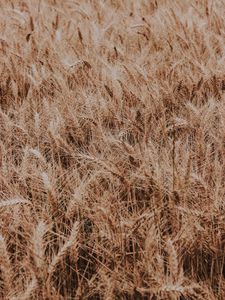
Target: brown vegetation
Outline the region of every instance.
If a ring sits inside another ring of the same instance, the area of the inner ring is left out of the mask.
[[[225,2],[221,0],[54,0],[1,0],[0,5],[0,218],[0,299],[26,300],[39,299],[97,299],[158,300],[225,299],[224,239],[225,235],[225,85]]]

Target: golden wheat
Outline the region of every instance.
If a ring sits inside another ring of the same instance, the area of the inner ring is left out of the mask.
[[[201,299],[224,299],[225,291],[224,239],[225,233],[224,210],[225,180],[225,43],[224,0],[74,0],[1,0],[0,5],[0,253],[0,299],[55,300],[68,299],[127,299],[178,300]]]

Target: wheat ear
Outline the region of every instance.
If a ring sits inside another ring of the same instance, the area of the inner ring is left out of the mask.
[[[78,242],[78,236],[79,226],[79,222],[75,222],[71,231],[71,232],[70,236],[68,240],[62,247],[57,254],[57,255],[54,256],[49,266],[48,271],[48,279],[50,279],[56,267],[63,258],[68,251],[73,247],[73,248],[77,248]]]
[[[40,221],[37,225],[33,233],[32,240],[33,252],[33,256],[35,264],[38,270],[41,270],[43,267],[45,261],[44,260],[45,247],[44,243],[44,239],[43,239],[45,234],[48,230],[48,226],[42,221]]]
[[[9,255],[7,249],[7,247],[6,242],[4,238],[0,233],[0,263],[1,261],[0,268],[2,273],[2,277],[4,288],[4,293],[6,294],[10,291],[11,287],[12,274],[11,273],[11,265]]]

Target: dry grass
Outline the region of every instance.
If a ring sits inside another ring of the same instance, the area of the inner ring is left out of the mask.
[[[224,256],[225,220],[225,33],[225,2],[221,0],[70,0],[1,0],[0,5],[0,232],[0,299],[28,300],[37,299],[95,299],[158,300],[225,299],[225,271]]]

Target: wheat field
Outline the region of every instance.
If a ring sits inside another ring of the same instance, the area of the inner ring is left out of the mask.
[[[225,0],[0,0],[0,295],[0,299],[17,300],[60,300],[64,299],[109,300],[207,300],[225,299],[225,52]]]

